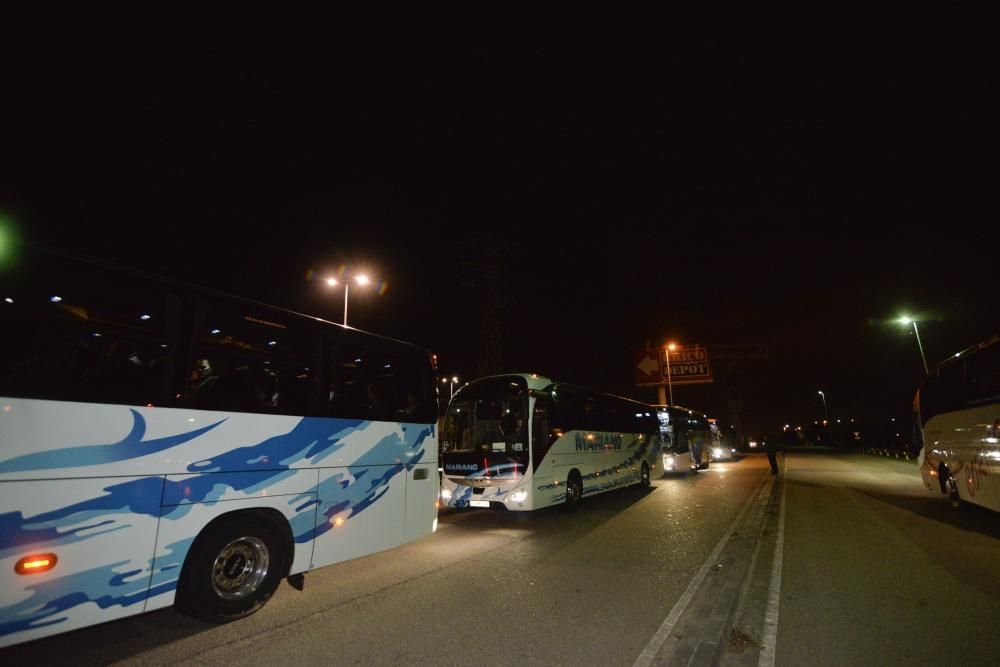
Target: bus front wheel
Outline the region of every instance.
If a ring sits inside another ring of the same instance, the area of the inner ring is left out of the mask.
[[[582,498],[582,481],[577,471],[572,471],[568,477],[566,483],[566,494],[564,508],[569,512],[573,512],[578,508]]]
[[[178,587],[177,604],[180,610],[212,623],[224,623],[249,616],[263,606],[275,591],[284,573],[284,557],[281,539],[267,521],[247,514],[222,520],[209,526],[196,540],[185,560]]]
[[[640,483],[642,488],[648,488],[650,485],[650,470],[648,464],[643,461],[641,469],[641,476]]]

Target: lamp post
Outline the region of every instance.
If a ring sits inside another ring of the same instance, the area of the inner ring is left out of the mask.
[[[344,287],[344,305],[343,326],[348,327],[348,322],[347,320],[348,308],[349,288],[350,280],[346,278],[339,279],[332,277],[328,277],[325,282],[330,286],[336,286],[343,283]],[[355,282],[360,286],[364,286],[370,284],[370,280],[365,274],[360,274],[354,277]]]
[[[669,403],[667,404],[673,405],[672,390],[671,369],[670,358],[669,356],[671,351],[673,351],[678,347],[673,343],[669,343],[664,347],[665,353],[665,360],[666,364],[669,396]]]
[[[898,322],[905,326],[912,323],[913,328],[918,345],[918,348],[920,352],[923,365],[925,370],[925,374],[929,376],[929,371],[923,349],[916,320],[904,315],[899,318]]]
[[[822,390],[820,390],[817,392],[821,399],[824,407],[824,412],[825,420],[829,422],[829,415],[826,401],[825,394]]]
[[[458,376],[454,376],[450,378],[442,378],[442,383],[446,383],[450,384],[450,400],[454,395],[454,386],[459,380]]]

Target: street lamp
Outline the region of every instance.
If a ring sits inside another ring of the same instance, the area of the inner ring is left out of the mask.
[[[677,346],[673,343],[670,343],[665,346],[665,360],[667,369],[667,373],[669,396],[669,405],[673,405],[672,391],[671,368],[670,360],[669,356],[670,352],[676,350]]]
[[[919,335],[919,333],[916,320],[904,315],[897,319],[899,323],[905,326],[912,323],[923,365],[925,370],[925,374],[929,376],[929,371]]]
[[[442,383],[450,383],[450,398],[453,398],[454,392],[454,386],[459,380],[458,376],[454,376],[450,378],[442,378]]]
[[[823,391],[819,389],[818,394],[822,400],[824,408],[825,424],[829,419],[829,415],[825,395]]]
[[[342,283],[344,286],[344,307],[343,326],[348,327],[347,319],[348,309],[349,286],[350,280],[346,278],[339,280],[334,277],[328,277],[325,282],[332,287]],[[365,274],[360,274],[354,277],[354,281],[360,286],[365,286],[370,283],[370,279]]]

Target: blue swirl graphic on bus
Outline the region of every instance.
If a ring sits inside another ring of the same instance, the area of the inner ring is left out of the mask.
[[[364,452],[358,460],[320,483],[316,494],[302,494],[293,498],[290,504],[310,501],[314,496],[320,500],[319,515],[313,524],[308,524],[302,517],[293,520],[293,534],[297,543],[307,542],[325,533],[334,527],[336,518],[347,520],[355,516],[374,503],[388,491],[390,480],[400,472],[412,469],[427,454],[422,444],[433,434],[433,426],[415,427],[402,424],[402,439],[397,432],[383,438],[372,448]],[[396,460],[392,465],[378,465],[377,461]]]
[[[13,605],[0,609],[0,636],[11,633],[55,624],[67,620],[63,612],[85,603],[93,603],[102,609],[117,606],[125,607],[144,602],[147,598],[175,589],[181,561],[194,538],[166,546],[168,553],[180,554],[180,559],[175,563],[160,566],[150,582],[149,570],[131,569],[118,571],[130,561],[116,562],[68,575],[29,585],[24,588],[32,594]],[[172,572],[167,577],[161,576],[164,571]]]
[[[189,465],[188,470],[192,472],[208,472],[263,469],[287,469],[293,464],[310,458],[313,465],[341,448],[343,438],[358,430],[364,430],[371,422],[356,420],[313,418],[302,418],[289,433],[272,437],[258,444],[237,448]]]
[[[165,438],[143,441],[146,429],[146,421],[138,411],[130,408],[133,418],[133,425],[129,434],[122,440],[116,443],[100,445],[75,446],[23,455],[0,462],[0,472],[16,472],[99,465],[136,458],[161,451],[189,441],[217,427],[224,419],[204,427]]]
[[[344,447],[347,436],[385,423],[321,418],[303,418],[287,433],[268,438],[257,444],[234,448],[190,465],[191,478],[169,481],[162,475],[133,479],[104,487],[100,495],[27,517],[20,511],[0,513],[0,558],[23,552],[29,544],[34,549],[51,548],[130,528],[138,516],[173,522],[188,514],[197,504],[215,501],[232,492],[253,494],[299,471],[292,465],[305,461],[312,466]],[[394,428],[345,467],[330,468],[337,471],[318,486],[288,500],[291,529],[296,543],[305,543],[332,529],[334,517],[347,520],[371,506],[388,492],[391,480],[402,471],[411,469],[426,456],[425,441],[435,433],[433,425],[391,424]],[[32,595],[0,610],[0,635],[61,622],[68,618],[63,612],[81,604],[93,603],[103,609],[115,605],[128,606],[176,588],[181,566],[194,537],[169,545],[151,561],[148,572],[132,569],[117,571],[129,561],[115,563],[25,586]],[[186,442],[218,426],[221,421],[203,429],[143,443],[141,439],[146,425],[133,409],[136,424],[123,442],[133,456],[145,456],[152,441],[161,448]],[[88,456],[71,458],[78,464],[86,458],[91,464],[108,460],[108,446],[85,447]],[[7,461],[19,470],[52,462],[44,457],[21,457]]]
[[[160,504],[164,482],[163,477],[149,477],[104,487],[105,494],[58,509],[32,516],[27,520],[20,511],[0,514],[0,557],[10,556],[16,549],[43,543],[47,546],[64,545],[130,526],[119,522],[113,515],[131,515],[136,514],[158,517],[161,511]]]

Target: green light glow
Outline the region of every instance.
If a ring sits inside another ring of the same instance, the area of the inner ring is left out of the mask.
[[[13,258],[15,241],[17,237],[15,222],[11,217],[0,211],[0,267],[6,266]]]

